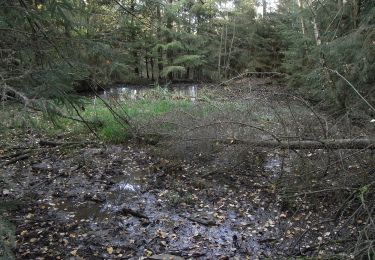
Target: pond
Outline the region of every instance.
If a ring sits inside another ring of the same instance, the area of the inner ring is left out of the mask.
[[[143,98],[153,91],[162,95],[170,95],[176,99],[180,98],[184,98],[188,99],[192,101],[196,101],[198,94],[198,85],[178,85],[166,87],[161,87],[155,88],[139,86],[123,85],[118,85],[105,90],[101,93],[101,97],[107,99],[127,100],[132,99],[132,100],[139,99]]]

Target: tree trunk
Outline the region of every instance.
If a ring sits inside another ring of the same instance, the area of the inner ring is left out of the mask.
[[[171,37],[172,32],[173,28],[173,21],[174,19],[172,18],[170,12],[167,17],[167,22],[166,26],[168,30],[167,43],[171,43],[173,41],[173,37]],[[172,65],[173,63],[173,56],[174,54],[172,50],[168,49],[167,48],[166,54],[169,65]],[[172,72],[167,75],[167,76],[169,80],[173,80],[173,74]],[[173,0],[168,0],[169,6],[172,6],[173,2]]]
[[[288,149],[375,149],[375,139],[328,139],[326,140],[321,140],[315,141],[311,140],[291,141],[281,141],[279,142],[275,140],[267,141],[252,141],[230,140],[234,143],[241,143],[250,145],[255,146],[271,148]]]
[[[145,61],[146,71],[147,79],[149,79],[149,69],[148,62],[149,64],[148,59],[147,51],[145,57]]]
[[[190,67],[187,67],[186,70],[186,79],[189,80],[190,78]]]
[[[161,47],[157,50],[158,55],[157,59],[158,71],[158,79],[161,79],[161,73],[163,70],[163,51]],[[162,41],[161,36],[161,14],[160,5],[157,5],[157,16],[158,22],[157,31],[157,35],[159,43],[163,42]]]
[[[226,77],[230,76],[228,74],[228,70],[230,67],[230,60],[233,48],[234,41],[236,28],[236,24],[234,20],[233,29],[233,33],[230,46],[229,48],[228,55],[226,63],[225,72]]]
[[[225,72],[226,64],[227,56],[227,44],[228,30],[228,26],[226,22],[225,27],[225,32],[224,47],[224,61],[223,59],[224,63],[223,61],[224,65],[223,63],[224,67],[224,71]],[[226,77],[225,73],[224,73],[224,77],[226,78]]]
[[[354,29],[357,29],[360,22],[360,12],[361,8],[362,0],[353,0],[354,5],[353,12],[353,21]]]
[[[302,13],[303,9],[303,4],[302,0],[298,0],[298,4],[300,11],[300,18],[302,33],[304,36],[306,33],[306,29],[305,24]]]
[[[263,9],[262,14],[264,18],[267,13],[267,0],[262,0],[262,5]]]
[[[224,28],[222,28],[220,42],[219,50],[218,65],[218,80],[222,79],[221,78],[221,62],[222,50],[223,36],[224,32]]]
[[[133,52],[132,50],[132,54],[134,61],[134,72],[137,77],[139,76],[139,72],[138,55],[136,48],[134,48]],[[134,30],[134,18],[135,17],[131,16],[131,23],[132,27],[131,34],[131,40],[135,42],[136,34]],[[134,14],[135,12],[135,0],[131,0],[130,7],[131,12]]]
[[[316,43],[318,46],[321,45],[321,40],[319,28],[317,23],[315,17],[313,18],[314,34],[316,42]]]
[[[151,80],[154,81],[155,80],[154,77],[154,61],[153,57],[150,57],[150,61],[151,71]]]

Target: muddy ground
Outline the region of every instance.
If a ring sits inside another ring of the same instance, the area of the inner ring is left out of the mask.
[[[74,142],[62,136],[52,140],[31,131],[23,134],[16,132],[5,137],[12,142],[11,148],[1,151],[3,177],[0,183],[0,198],[16,207],[1,214],[16,225],[16,244],[14,252],[17,259],[217,259],[281,259],[299,256],[316,256],[328,252],[341,253],[346,244],[334,242],[340,231],[348,234],[357,232],[335,222],[329,218],[335,210],[330,211],[317,205],[313,210],[301,199],[297,209],[285,204],[276,191],[276,184],[283,172],[290,172],[293,165],[291,154],[280,151],[257,150],[229,144],[225,145],[208,160],[204,154],[196,154],[188,160],[177,160],[161,157],[157,147],[133,142],[122,145],[111,145],[89,140]]]
[[[284,251],[278,247],[282,233],[279,231],[287,226],[286,214],[281,211],[271,187],[267,183],[267,177],[261,173],[280,166],[271,161],[262,162],[259,169],[235,174],[209,170],[206,166],[184,162],[171,162],[165,159],[151,157],[147,147],[137,148],[133,146],[109,146],[97,144],[72,147],[57,146],[48,148],[44,147],[35,154],[31,154],[29,159],[6,168],[6,177],[17,178],[18,183],[3,195],[3,199],[22,199],[20,207],[10,215],[17,226],[17,239],[16,256],[20,259],[83,257],[87,259],[98,258],[130,258],[166,254],[190,258],[197,258],[256,257],[276,255]]]

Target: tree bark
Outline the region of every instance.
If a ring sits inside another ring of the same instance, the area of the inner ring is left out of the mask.
[[[275,140],[267,141],[245,141],[237,140],[239,141],[234,140],[234,142],[242,143],[251,145],[256,146],[271,148],[288,149],[375,149],[375,139],[327,139],[325,140],[318,140],[316,141],[312,140],[290,141],[281,141],[279,142]]]
[[[293,149],[297,150],[314,149],[366,149],[375,150],[375,139],[333,139],[311,140],[301,140],[291,141],[281,140],[283,141],[272,140],[258,141],[248,140],[230,139],[232,138],[217,140],[212,137],[212,141],[215,142],[228,144],[243,144],[251,146],[270,148],[283,149]],[[205,139],[195,138],[184,141],[194,141],[203,140]]]
[[[354,29],[357,29],[360,22],[360,14],[362,2],[362,0],[353,0],[354,5],[353,12],[353,21]]]
[[[300,11],[300,18],[302,33],[304,36],[306,33],[306,29],[305,24],[302,13],[303,8],[303,4],[302,0],[298,0],[298,4]]]
[[[235,35],[236,29],[236,23],[234,19],[233,24],[233,32],[231,42],[228,53],[227,61],[226,62],[225,73],[225,77],[228,78],[229,74],[228,76],[228,71],[230,67],[230,61],[233,47]]]
[[[264,18],[267,13],[267,0],[262,0],[262,9],[263,7],[262,14]]]
[[[132,53],[134,60],[134,72],[137,77],[138,77],[140,73],[138,61],[138,55],[137,50],[135,47],[134,49],[132,52]],[[131,23],[132,27],[131,34],[131,40],[136,41],[136,34],[134,30],[135,28],[134,18],[135,17],[131,16]],[[135,0],[131,0],[130,7],[131,12],[134,14],[135,12]]]
[[[316,39],[316,43],[318,46],[321,45],[321,40],[319,28],[316,20],[314,16],[313,21],[314,31],[315,41]]]
[[[163,70],[163,50],[160,46],[157,51],[157,57],[158,75],[158,79],[161,79],[161,74]],[[157,11],[156,9],[158,22],[157,31],[157,37],[160,44],[162,42],[161,31],[161,25],[162,23],[161,18],[162,20],[160,6],[158,3],[157,7]]]
[[[152,56],[150,58],[151,74],[151,80],[154,81],[155,80],[154,77],[154,60]]]
[[[145,59],[146,73],[147,79],[151,78],[149,76],[149,68],[148,55],[146,51]]]
[[[166,24],[166,26],[168,30],[167,39],[167,43],[171,43],[173,40],[172,34],[173,28],[173,24],[174,20],[170,13],[168,13]],[[172,65],[173,63],[173,56],[174,54],[172,50],[168,49],[167,48],[166,53],[168,64],[168,65]],[[167,76],[167,77],[169,80],[173,80],[174,77],[173,72],[170,72]],[[168,3],[170,7],[172,6],[173,2],[173,0],[168,0]]]
[[[221,62],[222,50],[223,36],[224,32],[224,28],[222,28],[220,42],[219,50],[218,65],[218,80],[220,80],[221,76]]]

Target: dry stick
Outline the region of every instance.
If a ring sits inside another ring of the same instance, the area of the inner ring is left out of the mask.
[[[15,157],[17,158],[13,158],[13,159],[8,161],[8,162],[2,164],[1,167],[10,165],[18,162],[19,161],[28,159],[29,157],[28,153],[22,155]]]
[[[86,126],[90,131],[91,132],[92,132],[97,139],[100,139],[96,132],[95,131],[85,119],[84,119],[75,105],[68,97],[67,100],[70,105],[75,111],[78,116],[81,120]],[[65,95],[65,92],[57,90],[59,91],[57,92],[59,92],[63,95]]]
[[[149,29],[152,29],[151,21],[147,21],[150,23],[148,24],[146,23],[140,18],[131,11],[127,9],[124,5],[117,0],[112,0],[121,7],[125,12],[129,14],[135,18],[139,21]]]
[[[215,86],[220,86],[230,82],[231,81],[232,81],[239,78],[243,77],[247,75],[258,75],[269,74],[278,75],[282,76],[285,75],[285,74],[277,72],[245,72],[241,74],[228,80],[222,82]]]
[[[347,198],[347,199],[336,213],[334,218],[337,223],[338,219],[345,208],[345,205],[355,198],[355,195],[359,192],[362,187],[358,188]],[[341,231],[349,222],[360,210],[364,206],[361,202],[361,204],[357,209],[352,215],[348,217],[346,221],[342,226],[337,232]],[[371,183],[365,186],[369,187],[375,184],[375,181]]]
[[[287,128],[284,121],[282,117],[275,107],[273,107],[271,103],[269,103],[269,107],[274,111],[276,115],[279,119],[279,120],[283,126],[285,135],[287,135],[287,130],[286,130]],[[301,158],[303,158],[303,155],[299,154],[301,153],[295,149],[289,149],[291,150],[295,153]],[[289,102],[288,105],[289,107]],[[296,124],[296,121],[295,122]]]
[[[33,106],[18,100],[17,98],[12,97],[8,95],[6,95],[6,97],[11,99],[18,103],[23,105],[30,109],[31,109],[37,112],[42,112],[43,114],[43,110],[39,109],[40,108],[33,107]],[[83,121],[78,118],[73,117],[69,116],[68,116],[64,114],[60,111],[55,111],[53,112],[57,114],[56,115],[62,118],[64,118],[81,123],[85,123]]]
[[[285,198],[291,198],[303,196],[314,194],[321,193],[329,192],[333,192],[339,190],[344,190],[349,191],[354,189],[352,188],[338,187],[336,188],[332,188],[320,190],[313,191],[300,193],[299,194],[295,194],[287,196],[282,196]],[[356,190],[357,192],[357,189]]]
[[[299,101],[311,111],[318,120],[321,125],[323,133],[325,138],[328,138],[327,131],[328,133],[328,124],[326,119],[325,119],[317,113],[311,105],[309,105],[309,102],[304,99],[303,98],[292,94],[280,92],[276,93],[273,94],[281,95],[285,95],[293,98],[298,100]],[[323,122],[322,123],[322,118],[325,121]]]
[[[210,140],[222,143],[231,144],[245,144],[253,146],[263,147],[267,148],[290,149],[290,150],[297,149],[305,150],[316,149],[360,149],[360,152],[367,150],[371,150],[375,149],[375,140],[371,139],[359,139],[355,140],[349,139],[325,139],[317,141],[307,140],[290,141],[286,140],[263,140],[259,141],[249,140],[244,140],[233,138],[220,139],[207,137],[208,138],[194,138],[184,139],[180,141],[189,141]],[[202,127],[219,124],[214,122],[213,124],[203,125],[198,127]],[[328,167],[340,161],[339,159],[333,163],[328,165]]]
[[[292,95],[291,96],[297,99],[303,103],[315,116],[318,120],[321,125],[323,133],[325,138],[328,138],[327,131],[328,133],[328,125],[327,120],[323,119],[325,120],[325,126],[324,124],[321,120],[322,118],[309,104],[306,100],[301,97],[296,96]]]
[[[323,34],[324,37],[327,33],[329,29],[333,23],[334,21],[341,11],[343,7],[339,7],[341,8],[339,9],[335,16],[327,27]]]
[[[339,219],[341,214],[344,210],[346,208],[346,204],[350,203],[355,197],[356,193],[357,195],[358,189],[357,189],[353,192],[352,192],[342,204],[340,208],[336,211],[334,219],[337,224],[338,219]]]
[[[326,220],[324,220],[314,224],[305,230],[293,244],[291,247],[293,249],[298,245],[306,234],[311,231],[313,227],[319,226],[325,223],[333,221],[330,219]],[[300,250],[301,252],[301,248],[299,248]]]
[[[375,113],[375,107],[370,104],[360,93],[354,86],[351,82],[350,82],[342,75],[336,70],[333,70],[328,68],[326,68],[330,71],[336,74],[344,80],[356,93]]]
[[[40,146],[48,146],[52,147],[59,146],[79,145],[84,144],[94,144],[96,143],[91,141],[77,142],[60,142],[45,140],[40,140],[39,143]]]
[[[56,52],[70,67],[74,67],[73,66],[60,51],[57,47],[50,39],[47,35],[42,29],[40,25],[35,21],[32,21],[29,14],[28,7],[24,1],[25,0],[19,0],[20,3],[24,8],[26,14],[26,18],[28,21],[33,30],[34,33],[38,32],[37,31],[34,26],[34,24],[39,31],[40,31],[43,36],[52,46],[56,51]]]
[[[94,92],[95,96],[99,98],[111,113],[117,121],[121,124],[124,129],[126,128],[124,124],[122,124],[122,120],[128,126],[129,126],[132,131],[135,129],[132,129],[132,125],[130,122],[130,117],[118,102],[117,100],[115,101],[122,109],[125,114],[126,118],[124,118],[113,109],[98,93],[95,88],[91,83],[89,83],[90,89]],[[93,80],[95,84],[104,90],[104,88],[95,80]]]
[[[131,215],[135,217],[143,219],[147,219],[148,221],[149,217],[142,213],[138,211],[128,208],[124,208],[120,210],[121,213],[125,215]]]
[[[203,125],[199,125],[191,128],[186,131],[186,132],[190,132],[204,127],[213,126],[224,124],[231,124],[238,125],[246,127],[253,128],[260,131],[265,133],[269,135],[279,143],[282,141],[276,136],[272,133],[265,129],[260,127],[251,125],[246,123],[231,121],[220,121],[218,122],[214,122],[207,124]],[[237,140],[238,139],[234,140],[237,141]]]

